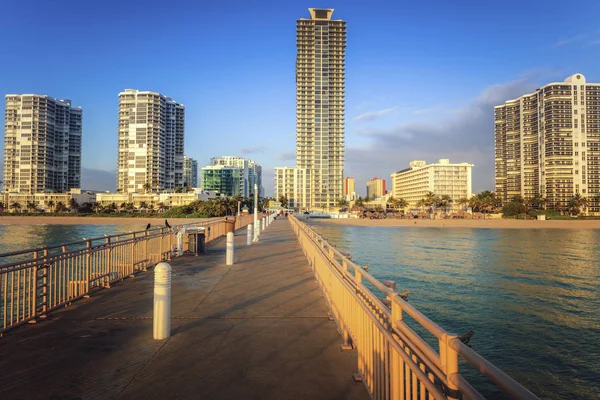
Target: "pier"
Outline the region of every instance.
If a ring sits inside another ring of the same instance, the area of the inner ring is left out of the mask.
[[[246,247],[246,229],[239,229],[235,235],[236,252],[233,266],[225,266],[225,242],[223,237],[208,244],[205,255],[176,257],[170,261],[173,271],[172,302],[172,336],[165,340],[152,340],[153,273],[144,272],[95,293],[88,299],[83,299],[49,314],[45,321],[11,330],[0,341],[0,399],[132,399],[136,398],[277,399],[311,398],[334,399],[369,399],[364,384],[353,382],[352,375],[356,372],[357,356],[355,352],[341,352],[341,340],[307,261],[287,220],[276,220],[262,233],[258,243]]]

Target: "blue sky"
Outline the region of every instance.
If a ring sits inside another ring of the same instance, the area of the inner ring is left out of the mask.
[[[600,1],[594,0],[569,2],[546,0],[489,2],[485,1],[438,1],[416,2],[382,1],[218,1],[71,1],[36,0],[4,2],[0,16],[0,93],[38,93],[71,100],[84,108],[83,187],[93,189],[115,189],[118,93],[126,88],[158,91],[186,105],[185,152],[205,166],[211,156],[238,155],[253,158],[264,167],[264,185],[269,196],[273,189],[273,167],[295,164],[295,20],[308,15],[307,7],[335,8],[334,18],[348,20],[346,79],[346,176],[355,176],[360,194],[367,179],[377,176],[389,179],[389,173],[406,167],[413,158],[432,162],[440,158],[474,163],[474,190],[493,189],[493,106],[551,81],[561,81],[576,72],[584,74],[589,82],[600,82]]]

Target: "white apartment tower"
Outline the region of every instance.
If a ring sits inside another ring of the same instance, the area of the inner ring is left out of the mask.
[[[297,20],[296,96],[296,167],[305,170],[306,178],[305,194],[300,198],[306,198],[307,202],[298,206],[308,208],[325,208],[334,207],[337,201],[343,197],[344,133],[345,69],[346,21],[331,19],[334,9],[319,9],[309,8],[310,18]]]
[[[155,92],[127,89],[119,94],[119,137],[117,190],[124,193],[152,191],[175,188],[184,184],[183,170],[184,156],[184,106],[174,101],[170,98]]]
[[[530,93],[495,107],[494,111],[495,127],[495,180],[496,192],[504,204],[517,195],[527,198],[538,196],[545,198],[547,207],[553,209],[565,209],[576,193],[588,199],[587,213],[600,215],[600,166],[598,161],[600,156],[600,84],[587,83],[583,74],[576,74],[569,77],[563,82],[550,83]]]
[[[6,192],[37,193],[48,191],[66,192],[73,188],[81,188],[82,107],[71,108],[71,100],[59,100],[46,95],[28,94],[8,94],[5,98],[6,103],[5,114],[5,139],[4,184]]]

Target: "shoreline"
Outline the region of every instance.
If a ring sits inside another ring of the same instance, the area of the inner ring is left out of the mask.
[[[57,225],[139,225],[144,226],[148,223],[163,226],[165,218],[156,218],[138,217],[134,218],[128,217],[97,217],[55,216],[0,216],[0,225],[40,225],[44,224]],[[170,225],[174,226],[180,224],[185,224],[198,222],[209,221],[217,218],[167,218]]]
[[[348,226],[381,227],[402,227],[425,228],[473,228],[496,229],[600,229],[600,220],[547,220],[543,221],[533,220],[491,219],[450,219],[430,220],[426,219],[408,220],[383,219],[379,220],[375,219],[313,219],[318,223],[310,222],[313,224]]]

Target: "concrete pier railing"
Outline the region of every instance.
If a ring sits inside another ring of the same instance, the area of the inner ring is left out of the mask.
[[[108,287],[113,283],[190,250],[190,246],[195,240],[178,240],[177,233],[193,228],[204,228],[206,242],[225,236],[233,221],[222,218],[216,218],[202,222],[177,226],[171,229],[157,228],[124,234],[87,239],[81,241],[39,248],[0,254],[0,336],[7,330],[23,324],[45,318],[49,311],[68,304],[88,295],[95,290]],[[246,215],[237,218],[234,227],[239,229],[252,222],[253,216]]]
[[[404,294],[396,293],[388,282],[381,282],[367,272],[367,268],[354,263],[348,255],[342,253],[314,230],[294,217],[290,217],[293,228],[305,253],[343,339],[343,348],[348,349],[354,348],[358,354],[358,372],[354,378],[363,381],[373,399],[480,399],[484,398],[462,375],[459,369],[459,358],[463,358],[513,399],[537,399],[536,396],[462,342],[458,336],[446,331],[417,310],[402,298]],[[438,346],[430,346],[404,319],[409,315],[423,329],[430,333]]]

